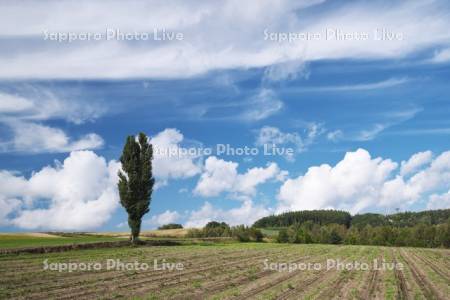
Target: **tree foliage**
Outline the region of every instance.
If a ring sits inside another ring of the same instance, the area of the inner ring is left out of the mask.
[[[120,204],[124,207],[128,214],[128,223],[131,229],[131,240],[136,243],[140,233],[142,218],[145,214],[149,212],[149,208],[155,180],[152,175],[152,167],[153,151],[152,146],[148,141],[148,137],[143,133],[139,133],[137,141],[134,136],[128,136],[120,160],[122,167],[118,174],[119,178],[118,186],[120,198]]]
[[[279,215],[274,215],[262,218],[256,221],[253,226],[258,228],[277,227],[286,227],[290,226],[294,224],[302,224],[306,222],[310,221],[316,224],[323,225],[335,223],[344,225],[348,227],[350,226],[351,216],[348,212],[335,210],[312,210],[308,211],[301,211],[289,212],[283,213]]]
[[[336,224],[344,225],[347,227],[354,226],[360,228],[370,225],[374,227],[381,226],[410,227],[420,223],[431,225],[435,225],[445,223],[450,217],[450,209],[434,210],[418,212],[405,212],[388,215],[384,215],[372,213],[358,214],[352,217],[349,212],[334,210],[322,210],[300,211],[288,212],[276,215],[264,217],[256,221],[253,226],[259,228],[274,228],[287,227],[296,224],[300,225],[308,222],[319,225]]]
[[[440,210],[433,210],[417,212],[404,212],[388,215],[374,214],[372,213],[360,214],[353,216],[351,222],[352,226],[356,226],[360,228],[367,226],[365,225],[377,226],[390,225],[396,227],[411,227],[417,224],[421,223],[429,225],[433,225],[442,224],[446,222],[450,217],[450,209],[442,209]]]
[[[363,227],[359,226],[353,226],[349,228],[343,225],[337,224],[318,225],[308,226],[308,224],[294,225],[279,230],[277,241],[281,243],[313,243],[336,244],[367,245],[390,246],[431,247],[429,248],[440,247],[450,248],[450,220],[442,224],[433,225],[421,223],[408,227],[395,227],[391,225],[373,226],[369,224]]]
[[[208,237],[232,237],[240,242],[261,242],[263,238],[262,232],[258,229],[241,225],[231,227],[224,222],[218,223],[220,222],[212,221],[207,224],[201,229],[192,229],[188,231],[187,237],[201,238]]]
[[[157,228],[160,230],[164,230],[175,229],[181,229],[184,227],[180,224],[171,223],[163,225]]]

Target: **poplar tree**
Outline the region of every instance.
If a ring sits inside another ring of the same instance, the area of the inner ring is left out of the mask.
[[[136,140],[136,136],[128,136],[120,159],[123,168],[118,173],[119,179],[118,186],[121,204],[128,213],[128,223],[131,230],[131,241],[137,244],[141,228],[142,218],[150,209],[151,197],[155,180],[152,175],[152,169],[153,149],[146,135],[141,132]]]

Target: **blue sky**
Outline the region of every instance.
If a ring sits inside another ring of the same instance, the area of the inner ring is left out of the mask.
[[[250,224],[259,217],[288,210],[330,208],[349,210],[353,213],[369,211],[387,213],[403,210],[450,208],[450,98],[450,35],[448,31],[450,7],[443,1],[349,1],[301,1],[296,4],[282,1],[250,2],[244,5],[231,0],[217,3],[199,1],[190,6],[185,2],[134,2],[126,7],[115,1],[108,2],[108,14],[100,2],[43,1],[24,4],[6,1],[0,5],[0,175],[0,230],[126,230],[126,215],[119,204],[115,186],[119,158],[126,136],[143,131],[150,136],[155,147],[176,150],[216,148],[219,143],[233,148],[250,147],[259,150],[258,155],[195,154],[172,157],[157,154],[154,163],[157,186],[152,198],[151,211],[145,218],[143,229],[153,228],[168,222],[179,222],[189,227],[201,226],[212,219],[235,224]],[[118,28],[124,32],[164,32],[184,33],[180,41],[126,41],[110,40],[61,42],[45,40],[45,33],[104,33],[107,28]],[[264,30],[274,33],[322,33],[317,41],[284,41],[264,40]],[[356,37],[355,32],[370,35],[366,41],[325,39],[326,31],[338,29]],[[263,155],[264,146],[293,150],[291,155]],[[374,30],[382,30],[398,37],[382,41],[374,39]],[[123,10],[134,16],[133,20],[123,16]],[[16,27],[18,15],[25,21]]]

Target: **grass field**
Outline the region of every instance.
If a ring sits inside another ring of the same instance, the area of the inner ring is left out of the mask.
[[[51,235],[23,234],[0,234],[0,249],[17,248],[35,247],[52,246],[58,246],[70,244],[113,241],[124,240],[121,238],[105,236],[86,235],[64,236]]]
[[[0,299],[110,299],[114,298],[155,299],[328,299],[334,298],[349,299],[445,299],[450,293],[450,251],[439,249],[394,248],[367,246],[300,245],[266,243],[256,244],[233,243],[223,244],[147,247],[129,247],[71,251],[59,253],[0,255]],[[291,271],[279,271],[265,266],[270,263],[296,263],[298,267],[302,263],[317,263],[325,266],[327,258],[344,262],[365,262],[371,265],[374,258],[389,263],[395,262],[404,264],[404,270],[382,269],[357,270],[317,269]],[[56,266],[60,263],[100,264],[101,269],[88,271],[69,271],[44,270],[44,262],[47,258],[47,265]],[[106,268],[108,259],[132,263],[146,263],[151,267],[146,270]],[[173,267],[175,263],[184,265],[178,270],[160,270],[162,261]],[[155,258],[159,269],[154,269]]]
[[[177,238],[181,238],[186,236],[189,230],[190,229],[183,228],[179,229],[175,229],[157,230],[146,230],[141,232],[140,235],[141,238],[150,237],[160,237]],[[128,232],[102,232],[100,233],[92,233],[92,235],[97,235],[115,237],[123,237],[128,238],[130,233]]]
[[[0,249],[2,249],[36,247],[53,246],[59,246],[73,244],[99,242],[108,242],[112,241],[125,240],[129,238],[129,232],[105,232],[103,233],[68,234],[50,233],[0,233]],[[188,231],[187,229],[171,229],[167,230],[151,230],[141,232],[141,239],[152,238],[181,238],[185,237]]]

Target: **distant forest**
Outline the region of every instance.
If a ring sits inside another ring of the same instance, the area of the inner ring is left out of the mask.
[[[388,215],[369,213],[352,216],[348,212],[332,210],[318,210],[289,212],[278,215],[274,215],[262,218],[254,223],[253,228],[279,229],[277,242],[288,243],[318,243],[375,245],[398,246],[431,247],[450,247],[450,209],[444,210],[434,210],[418,212],[405,212]]]
[[[282,227],[288,227],[295,224],[300,225],[305,222],[310,221],[314,224],[322,225],[335,224],[345,225],[347,227],[356,226],[359,228],[365,227],[366,225],[379,226],[410,227],[422,223],[428,225],[434,225],[446,223],[450,218],[450,208],[443,210],[433,210],[417,212],[405,212],[387,215],[371,213],[359,214],[353,216],[349,213],[345,211],[333,210],[321,210],[299,211],[290,212],[264,217],[256,221],[253,226],[259,228]]]

